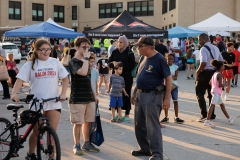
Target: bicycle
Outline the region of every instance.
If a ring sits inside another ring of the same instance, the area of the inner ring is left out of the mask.
[[[34,95],[30,94],[25,98],[19,100],[28,104],[32,101],[30,109],[21,111],[20,115],[17,113],[20,108],[24,108],[23,105],[12,104],[8,104],[7,107],[8,110],[12,110],[14,113],[13,115],[15,123],[11,124],[11,123],[8,119],[1,117],[0,120],[0,159],[7,160],[14,157],[19,157],[18,153],[19,149],[24,148],[23,144],[26,140],[36,123],[38,123],[38,131],[39,131],[37,143],[37,158],[40,160],[48,159],[47,160],[61,160],[61,152],[59,139],[54,129],[50,126],[48,118],[45,117],[43,113],[43,103],[54,100],[57,102],[61,99],[58,97],[46,99],[40,99],[34,98],[33,99]],[[29,126],[23,135],[19,135],[19,129],[27,125],[27,124],[31,124]],[[31,109],[35,104],[35,109],[38,101],[40,110],[36,111],[32,111]],[[4,146],[6,146],[6,151],[4,150]],[[5,126],[2,130],[1,126]]]

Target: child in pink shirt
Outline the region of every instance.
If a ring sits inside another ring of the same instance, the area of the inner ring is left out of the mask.
[[[210,121],[211,116],[214,108],[216,104],[219,104],[223,113],[227,117],[229,124],[232,124],[235,118],[234,116],[230,118],[226,110],[221,97],[222,92],[222,88],[225,86],[223,82],[224,79],[223,78],[222,72],[224,69],[224,65],[222,61],[212,60],[211,63],[214,67],[216,70],[216,72],[214,73],[210,82],[212,86],[211,92],[213,96],[212,98],[210,107],[208,112],[207,119],[204,123],[205,126],[215,127],[216,126],[212,123]]]

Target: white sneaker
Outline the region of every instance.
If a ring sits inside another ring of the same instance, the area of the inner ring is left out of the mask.
[[[213,123],[212,124],[210,120],[206,120],[204,123],[204,126],[216,127],[215,126]]]
[[[226,93],[224,92],[226,91],[222,91],[221,98],[224,99]]]
[[[229,124],[233,124],[235,117],[234,115],[232,118],[231,116],[228,120]]]
[[[226,92],[224,99],[226,100],[224,101],[228,101],[229,100],[228,95]]]

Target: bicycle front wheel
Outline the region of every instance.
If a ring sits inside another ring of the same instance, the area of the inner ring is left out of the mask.
[[[12,128],[11,128],[8,130],[2,135],[1,135],[6,129],[7,127],[11,125],[11,123],[8,119],[4,118],[0,118],[0,136],[1,134],[0,138],[0,159],[3,160],[9,160],[11,157],[11,143],[14,137],[14,132]]]
[[[37,156],[39,160],[60,160],[61,158],[61,152],[59,139],[55,131],[52,127],[48,126],[44,126],[40,132],[38,137],[37,150]]]

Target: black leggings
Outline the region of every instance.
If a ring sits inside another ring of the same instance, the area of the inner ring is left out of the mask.
[[[8,73],[11,78],[12,82],[12,87],[13,87],[16,81],[16,72],[13,70],[8,70]]]
[[[10,98],[9,89],[7,81],[1,81],[1,83],[3,87],[3,97],[6,98]]]

